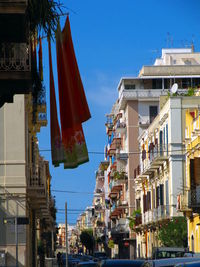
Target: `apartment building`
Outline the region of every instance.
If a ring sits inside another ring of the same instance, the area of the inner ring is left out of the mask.
[[[46,111],[45,92],[40,84],[33,80],[39,77],[33,57],[30,42],[28,25],[26,22],[26,11],[28,4],[28,0],[22,0],[18,1],[0,1],[0,22],[2,30],[0,34],[1,38],[0,69],[0,144],[0,228],[1,235],[0,242],[0,250],[4,256],[6,266],[36,266],[37,262],[37,251],[38,247],[42,248],[46,255],[51,256],[52,252],[46,244],[51,240],[55,229],[55,202],[51,195],[51,188],[50,190],[51,178],[48,162],[39,154],[37,134],[42,126],[46,126],[47,122]]]
[[[173,84],[177,83],[179,92],[186,90],[190,87],[196,87],[200,81],[200,59],[199,54],[188,48],[189,49],[163,49],[161,58],[157,59],[153,66],[143,66],[138,77],[128,78],[122,78],[118,86],[118,91],[119,95],[117,100],[112,109],[111,113],[107,115],[106,130],[108,137],[108,142],[107,149],[109,165],[107,171],[107,178],[115,174],[112,170],[125,172],[127,176],[127,185],[125,194],[128,205],[128,214],[125,207],[123,214],[119,212],[114,219],[110,217],[112,223],[113,220],[115,226],[118,220],[123,217],[131,216],[136,207],[136,190],[135,177],[139,174],[140,154],[140,143],[138,138],[142,133],[153,122],[164,102],[160,103],[160,96],[167,96]],[[136,236],[133,230],[129,229],[128,237],[122,237],[123,241],[129,242],[129,258],[136,258]],[[119,243],[116,249],[119,257]],[[117,188],[121,188],[125,188],[123,184]],[[110,188],[112,193],[112,184]],[[106,179],[110,182],[110,178]],[[113,202],[111,201],[111,206]]]
[[[46,120],[40,118],[40,112],[34,115],[37,121],[33,123],[33,112],[30,112],[30,103],[31,95],[27,96],[23,95],[16,95],[14,98],[14,103],[4,105],[0,110],[0,143],[2,144],[0,149],[1,169],[0,177],[1,199],[0,211],[1,211],[1,231],[3,234],[0,247],[6,254],[7,266],[12,266],[15,262],[17,256],[19,263],[23,266],[35,266],[36,262],[38,241],[44,242],[44,236],[49,232],[55,231],[55,203],[50,191],[51,177],[48,163],[44,158],[39,155],[38,142],[36,134],[42,125],[46,124]],[[18,218],[24,219],[26,224],[16,226],[18,231],[18,234],[11,220]],[[16,255],[16,234],[18,237],[18,251]]]
[[[200,252],[199,240],[200,236],[199,229],[200,220],[199,218],[200,210],[199,187],[200,176],[199,167],[200,159],[199,149],[200,141],[199,137],[200,125],[199,106],[200,104],[199,96],[195,96],[195,100],[199,99],[196,103],[193,99],[193,104],[190,108],[186,109],[185,118],[186,123],[185,126],[185,138],[184,142],[185,146],[186,164],[186,174],[184,182],[184,188],[177,197],[177,209],[184,213],[188,220],[188,245],[190,250],[194,252]]]
[[[103,251],[104,249],[106,235],[105,230],[105,186],[105,182],[104,165],[106,165],[106,163],[100,163],[99,166],[98,170],[96,172],[96,183],[94,192],[93,203],[93,221],[92,219],[93,227],[93,234],[96,241],[95,248],[95,250]]]
[[[184,142],[185,126],[185,117],[186,109],[199,104],[199,97],[191,97],[175,96],[169,98],[158,115],[146,131],[141,134],[139,138],[140,148],[140,159],[139,172],[135,179],[136,185],[136,200],[137,206],[141,208],[142,222],[135,226],[137,230],[137,249],[138,257],[152,257],[152,248],[162,245],[159,241],[158,236],[159,228],[163,223],[167,223],[172,217],[182,216],[183,214],[177,208],[177,197],[181,190],[183,191],[185,187],[185,154],[183,142]]]

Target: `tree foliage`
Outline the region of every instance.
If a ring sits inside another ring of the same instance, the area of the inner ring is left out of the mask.
[[[141,209],[136,209],[138,210],[134,210],[131,217],[128,217],[129,223],[129,225],[130,229],[134,229],[133,228],[137,223],[137,221],[141,215]]]
[[[86,229],[82,231],[80,237],[81,242],[86,248],[87,249],[90,251],[93,249],[94,243],[93,230],[91,229]]]
[[[162,245],[169,247],[187,247],[187,221],[185,217],[174,217],[173,219],[168,222],[167,222],[164,224],[160,225],[160,227],[158,235],[158,239],[161,241]]]

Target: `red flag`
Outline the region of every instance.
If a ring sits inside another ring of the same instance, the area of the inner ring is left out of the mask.
[[[88,154],[83,131],[81,123],[85,121],[91,117],[87,102],[84,91],[77,64],[73,47],[69,22],[68,16],[67,18],[63,32],[61,34],[60,24],[58,27],[56,37],[57,61],[58,80],[59,90],[60,112],[61,121],[62,137],[62,142],[64,146],[66,156],[66,160],[64,166],[66,168],[72,168],[76,167],[80,164],[88,161]]]
[[[59,166],[59,164],[65,161],[65,156],[61,138],[60,129],[57,116],[57,112],[56,101],[55,90],[53,74],[52,65],[51,47],[51,43],[49,38],[48,40],[49,56],[49,63],[50,83],[50,119],[51,139],[51,146],[52,162],[55,167]]]
[[[91,117],[87,102],[84,91],[75,55],[72,41],[69,20],[68,16],[64,28],[61,34],[60,26],[58,26],[56,39],[57,53],[58,82],[59,86],[60,111],[61,121],[61,126],[62,130],[81,123],[87,120]]]

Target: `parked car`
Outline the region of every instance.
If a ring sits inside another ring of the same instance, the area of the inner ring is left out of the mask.
[[[77,266],[78,267],[98,267],[99,266],[97,262],[91,261],[86,261],[82,262],[79,262]]]
[[[94,255],[94,258],[98,260],[102,260],[107,259],[107,256],[105,252],[95,251],[93,257]]]
[[[176,264],[175,267],[199,267],[200,265],[200,261],[196,262],[192,262],[186,263]]]
[[[200,258],[196,257],[182,257],[178,258],[172,258],[162,259],[152,260],[148,260],[141,266],[144,267],[172,267],[176,266],[176,265],[181,263],[181,264],[193,262],[199,262]]]
[[[100,266],[101,267],[111,267],[115,266],[120,267],[129,267],[127,266],[132,267],[143,267],[143,265],[145,261],[146,260],[124,260],[118,259],[114,259],[112,260],[105,260],[101,261]]]
[[[172,247],[159,247],[157,248],[153,248],[152,259],[158,259],[169,258],[184,257],[184,255],[187,251],[187,249],[186,248]]]
[[[77,265],[81,260],[78,258],[73,257],[70,253],[68,256],[68,266],[71,267],[77,266]],[[62,266],[65,266],[66,264],[66,253],[62,253],[61,258],[62,262]]]

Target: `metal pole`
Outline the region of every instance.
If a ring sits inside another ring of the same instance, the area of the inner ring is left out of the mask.
[[[65,202],[65,234],[66,248],[66,267],[68,267],[68,234],[67,219],[67,202]]]
[[[15,236],[16,250],[16,267],[18,267],[18,230],[17,221],[17,217],[15,217]]]

